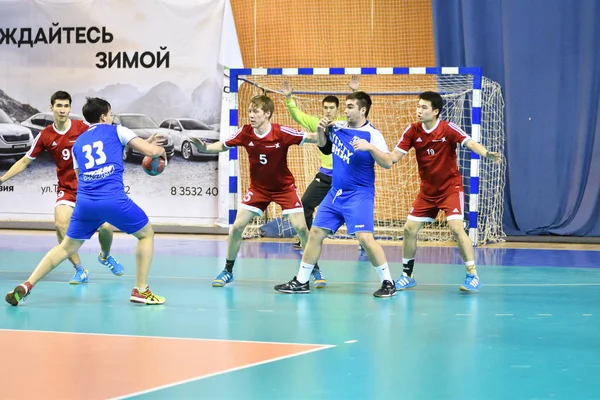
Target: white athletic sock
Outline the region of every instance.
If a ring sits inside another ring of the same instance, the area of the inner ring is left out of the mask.
[[[388,263],[387,262],[382,265],[374,268],[376,269],[381,281],[382,282],[386,280],[393,282],[388,265]]]
[[[301,283],[305,283],[309,280],[313,270],[315,266],[304,262],[301,262],[296,279]]]

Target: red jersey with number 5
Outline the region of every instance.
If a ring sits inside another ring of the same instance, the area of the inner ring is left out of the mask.
[[[456,152],[457,144],[464,146],[470,138],[462,129],[455,124],[442,120],[438,120],[435,126],[430,130],[426,130],[422,122],[410,124],[405,130],[397,146],[398,150],[405,154],[414,146],[421,182],[421,195],[430,198],[442,197],[448,194],[463,191],[462,177],[458,168]]]
[[[70,120],[64,132],[58,131],[53,124],[48,126],[41,131],[35,139],[32,148],[26,155],[29,159],[35,159],[45,150],[50,153],[56,166],[56,170],[59,188],[65,189],[69,189],[76,192],[77,188],[77,178],[73,169],[72,150],[73,144],[79,136],[90,127],[86,122],[79,120]]]
[[[272,123],[266,134],[258,135],[250,125],[245,125],[223,143],[229,148],[240,146],[244,147],[248,153],[250,170],[250,186],[260,188],[271,192],[280,192],[295,188],[294,178],[287,164],[287,155],[289,147],[293,145],[303,145],[305,134],[292,128]]]

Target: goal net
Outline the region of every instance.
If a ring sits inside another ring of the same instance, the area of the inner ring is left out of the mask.
[[[419,93],[430,90],[440,93],[445,98],[441,118],[455,123],[489,150],[502,153],[505,145],[503,96],[499,84],[481,76],[480,68],[318,68],[301,69],[243,69],[230,71],[231,109],[230,131],[235,131],[238,127],[248,123],[247,108],[251,97],[258,94],[266,94],[274,100],[276,108],[271,122],[305,130],[292,119],[285,105],[285,98],[281,91],[283,81],[287,80],[293,90],[293,97],[299,109],[307,114],[322,116],[322,99],[328,95],[336,95],[340,100],[340,115],[344,112],[345,96],[351,91],[348,85],[352,75],[359,75],[360,89],[370,94],[373,102],[368,120],[383,133],[389,148],[393,150],[405,128],[416,119],[416,107]],[[458,162],[465,188],[465,228],[475,245],[503,240],[502,218],[505,177],[505,163],[493,163],[458,145]],[[402,229],[412,203],[419,191],[420,183],[414,151],[412,151],[389,171],[376,166],[375,232],[377,239],[402,240]],[[314,145],[292,146],[288,155],[288,164],[301,194],[319,171],[320,160],[318,147]],[[248,190],[249,174],[247,153],[241,148],[231,153],[237,184],[230,184],[230,216],[234,215],[242,195]],[[259,237],[259,227],[270,221],[277,221],[280,235],[289,237],[291,228],[281,217],[281,208],[272,203],[261,218],[255,218],[244,233],[244,237]],[[419,240],[440,242],[453,240],[441,210],[434,223],[426,224],[420,233]],[[344,225],[334,236],[348,239]]]

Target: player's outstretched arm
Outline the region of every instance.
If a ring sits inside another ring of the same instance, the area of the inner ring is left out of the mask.
[[[392,163],[395,164],[399,162],[399,161],[407,154],[402,152],[397,148],[396,147],[392,153],[391,152]]]
[[[494,162],[500,162],[502,157],[500,153],[496,152],[491,152],[487,150],[484,146],[471,139],[466,142],[465,147],[481,156],[489,159]]]
[[[354,92],[358,91],[360,86],[360,75],[352,75],[351,78],[350,82],[348,84],[349,88]]]
[[[24,171],[34,160],[26,156],[24,156],[16,162],[0,179],[0,185],[17,175]]]
[[[316,132],[316,128],[319,121],[319,117],[307,114],[301,111],[297,106],[292,98],[292,90],[288,82],[284,81],[282,85],[282,92],[286,97],[285,103],[288,110],[292,119],[298,123],[303,127],[311,132]]]
[[[222,152],[228,150],[228,149],[222,141],[215,142],[207,145],[202,139],[194,137],[190,138],[198,150],[203,153],[217,153]]]
[[[138,137],[136,137],[128,142],[128,146],[132,148],[142,154],[149,157],[162,157],[167,161],[166,153],[164,147],[158,146]]]

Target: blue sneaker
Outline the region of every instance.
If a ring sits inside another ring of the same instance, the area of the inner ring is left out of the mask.
[[[86,270],[82,268],[77,268],[75,273],[74,275],[69,282],[69,284],[81,284],[88,283],[89,273],[88,275],[88,270]]]
[[[395,281],[395,286],[397,290],[405,290],[413,287],[416,286],[416,280],[413,278],[408,276],[402,275],[399,279]]]
[[[481,284],[479,277],[473,274],[466,273],[466,278],[464,284],[460,286],[460,290],[469,292],[470,291],[476,291],[480,288]]]
[[[317,288],[323,288],[327,286],[326,280],[323,274],[320,269],[313,269],[313,270],[311,274],[313,278],[314,287]]]
[[[122,276],[124,273],[124,266],[119,263],[112,255],[110,255],[105,259],[102,258],[102,253],[100,252],[98,256],[98,260],[102,265],[107,266],[112,273],[117,276]]]
[[[215,287],[222,287],[231,282],[234,280],[233,274],[224,269],[212,282],[212,286]]]

